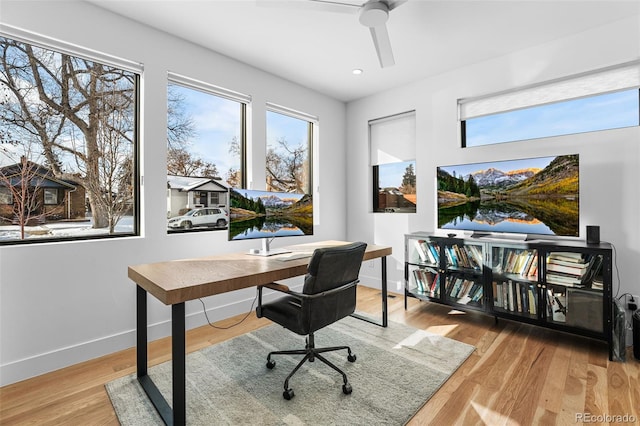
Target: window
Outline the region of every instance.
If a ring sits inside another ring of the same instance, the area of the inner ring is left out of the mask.
[[[370,162],[372,167],[373,183],[373,212],[399,213],[415,213],[417,205],[415,147],[416,140],[415,119],[415,111],[409,112],[370,121],[369,126],[370,150]]]
[[[212,206],[228,209],[228,189],[244,187],[245,135],[246,108],[250,98],[244,95],[170,73],[168,88],[167,170],[169,191],[167,204],[168,208],[167,217],[171,219],[183,215],[191,209]],[[168,224],[168,231],[173,232],[180,229]],[[206,230],[206,228],[189,227],[190,230]],[[227,228],[217,226],[211,229],[222,230]]]
[[[0,204],[6,205],[10,205],[13,204],[13,199],[11,191],[8,188],[4,187],[0,187]]]
[[[45,205],[57,205],[58,203],[58,190],[55,188],[44,188],[44,201]]]
[[[138,93],[141,65],[128,62],[57,42],[53,48],[32,44],[22,33],[15,37],[0,36],[0,138],[6,141],[0,154],[0,186],[4,187],[3,196],[4,205],[0,209],[0,243],[33,242],[138,235]],[[29,234],[29,227],[36,224],[61,222],[65,221],[64,231],[51,226],[52,232],[42,235]],[[42,44],[49,44],[48,40],[41,39]]]
[[[315,117],[274,105],[269,103],[266,118],[266,188],[269,191],[312,194],[312,146]]]
[[[495,95],[459,101],[462,138],[462,146],[467,147],[612,129],[635,126],[640,125],[640,63],[636,62],[622,66]]]

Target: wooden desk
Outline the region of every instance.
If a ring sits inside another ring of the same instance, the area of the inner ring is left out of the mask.
[[[137,284],[137,306],[136,317],[137,339],[137,376],[139,382],[166,424],[182,425],[186,423],[185,361],[186,357],[185,324],[185,302],[191,300],[269,283],[306,274],[309,257],[284,261],[278,260],[279,255],[268,257],[254,256],[243,253],[233,253],[200,258],[170,261],[132,266],[128,267],[128,277]],[[171,305],[172,341],[172,369],[173,411],[147,373],[147,292],[166,305]],[[368,245],[364,255],[364,260],[382,258],[382,322],[378,323],[360,315],[354,315],[355,317],[387,327],[387,288],[386,257],[392,254],[391,247]],[[293,252],[311,252],[317,248],[334,246],[349,243],[340,241],[325,241],[286,247]]]

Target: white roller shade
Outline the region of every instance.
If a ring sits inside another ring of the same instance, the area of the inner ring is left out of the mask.
[[[144,71],[142,63],[137,62],[118,57],[81,46],[55,39],[46,36],[21,29],[4,23],[0,23],[0,35],[37,46],[52,50],[56,52],[86,59],[105,65],[116,67],[124,70],[140,74]]]
[[[415,160],[416,128],[415,111],[411,111],[404,113],[379,119],[369,121],[370,155],[370,159],[371,165],[376,165]]]
[[[298,119],[316,124],[318,124],[319,120],[318,116],[317,116],[300,111],[269,102],[267,102],[266,107],[269,111],[285,115]]]
[[[177,74],[172,72],[168,72],[168,81],[193,89],[203,91],[234,101],[247,104],[251,102],[251,96],[215,85]]]
[[[640,87],[640,61],[634,62],[543,83],[491,95],[459,100],[459,106],[460,120],[540,105],[561,101]]]

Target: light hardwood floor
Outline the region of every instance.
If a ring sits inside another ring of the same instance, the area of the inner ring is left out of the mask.
[[[609,362],[605,344],[527,325],[504,321],[495,322],[493,317],[477,314],[455,314],[447,307],[410,299],[408,310],[404,310],[403,296],[391,294],[389,300],[389,316],[390,320],[429,330],[475,346],[476,351],[411,420],[409,425],[550,425],[581,424],[585,420],[599,420],[597,416],[610,416],[602,424],[622,424],[616,416],[631,416],[640,424],[640,364],[628,350],[626,363]],[[0,425],[118,425],[117,419],[103,385],[116,378],[135,372],[135,352],[132,348],[18,383],[0,388]],[[252,315],[242,324],[228,330],[215,330],[206,325],[187,333],[187,350],[191,352],[271,323]],[[380,310],[380,292],[366,287],[358,287],[358,310],[376,312]],[[150,366],[170,359],[170,339],[151,342],[149,350]],[[237,322],[241,315],[215,324],[223,327]]]

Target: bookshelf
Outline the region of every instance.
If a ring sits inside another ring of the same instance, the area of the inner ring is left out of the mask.
[[[575,240],[546,240],[512,241],[497,238],[449,237],[423,232],[405,234],[405,310],[409,297],[447,305],[463,311],[478,311],[499,318],[523,322],[604,341],[609,345],[611,359],[613,359],[612,348],[611,290],[612,282],[612,249],[609,243],[591,244]]]

